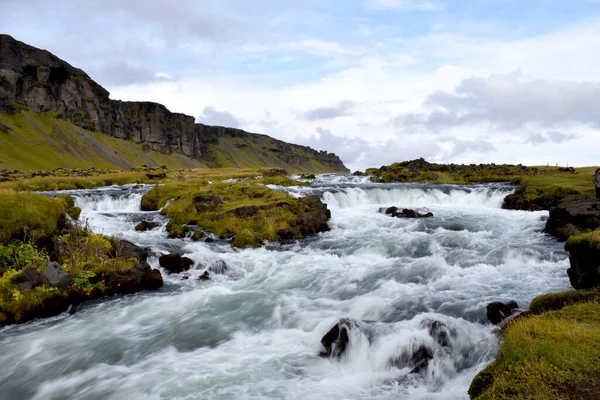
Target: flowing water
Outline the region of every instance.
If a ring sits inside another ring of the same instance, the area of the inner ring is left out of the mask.
[[[125,238],[152,250],[151,265],[158,269],[157,255],[177,251],[195,260],[196,266],[185,275],[165,275],[165,286],[160,290],[84,304],[76,313],[0,330],[0,399],[331,399],[466,399],[468,386],[475,373],[492,360],[498,348],[497,329],[485,322],[485,307],[488,302],[515,300],[524,308],[538,294],[568,289],[568,261],[560,243],[542,233],[546,212],[504,211],[499,207],[511,188],[496,185],[464,186],[436,186],[416,184],[370,184],[363,178],[323,174],[309,187],[284,189],[296,196],[319,194],[332,212],[331,231],[289,245],[270,244],[260,249],[233,249],[225,241],[208,244],[166,238],[163,217],[157,212],[139,212],[140,200],[147,187],[116,187],[72,192],[83,211],[82,217],[93,231]],[[352,318],[361,329],[350,330],[350,346],[340,360],[319,357],[320,339],[340,318]],[[434,356],[425,372],[409,375],[410,369],[393,362],[423,345],[429,346]],[[392,205],[433,211],[434,218],[413,220],[388,217],[378,210]],[[432,321],[439,321],[452,332],[449,345],[441,347],[427,332]],[[206,267],[222,262],[228,264],[225,273],[206,283],[197,279]],[[162,222],[162,227],[148,232],[135,232],[134,225],[142,220]]]

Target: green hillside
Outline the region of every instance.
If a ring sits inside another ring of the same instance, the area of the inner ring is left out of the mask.
[[[52,113],[40,114],[25,111],[14,114],[0,114],[0,169],[46,170],[62,167],[110,169],[128,169],[143,165],[154,166],[166,165],[170,168],[193,168],[206,166],[197,160],[175,153],[168,155],[153,151],[143,151],[142,145],[129,141],[110,137],[104,134],[87,131],[68,122],[57,118]]]

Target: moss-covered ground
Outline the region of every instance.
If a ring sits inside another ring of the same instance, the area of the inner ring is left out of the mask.
[[[279,232],[290,228],[290,224],[296,220],[296,213],[303,211],[298,209],[299,203],[294,197],[284,192],[272,190],[255,182],[217,182],[209,184],[208,180],[195,180],[178,183],[171,183],[151,189],[142,199],[142,210],[155,210],[162,209],[162,213],[171,220],[167,228],[171,237],[184,237],[188,225],[199,226],[206,231],[216,235],[233,236],[233,245],[238,247],[261,246],[264,241],[275,241],[279,239]]]
[[[82,301],[88,298],[95,298],[120,291],[106,287],[104,277],[111,272],[126,273],[142,261],[135,258],[123,258],[117,256],[117,242],[110,238],[92,233],[69,222],[69,217],[76,220],[80,212],[70,196],[60,196],[56,198],[30,193],[21,193],[8,190],[0,190],[0,324],[23,322],[37,317],[55,315],[65,310],[72,301]],[[50,253],[66,272],[71,274],[72,279],[67,287],[54,287],[43,283],[40,277],[50,261]],[[25,288],[19,286],[19,277],[25,269],[36,271],[39,277],[31,287]]]
[[[503,342],[496,361],[480,372],[473,381],[468,393],[472,399],[533,399],[548,400],[571,399],[594,400],[600,398],[600,304],[598,300],[598,293],[587,292],[583,293],[572,292],[548,295],[535,299],[532,304],[532,309],[538,314],[513,320],[505,330]]]

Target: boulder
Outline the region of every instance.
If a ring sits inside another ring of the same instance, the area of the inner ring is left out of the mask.
[[[345,352],[349,343],[350,337],[348,332],[352,329],[358,329],[364,332],[366,328],[360,323],[354,320],[347,318],[342,318],[325,334],[321,340],[321,343],[325,350],[320,352],[319,357],[340,358]]]
[[[116,240],[113,246],[113,252],[115,257],[122,259],[126,259],[135,258],[141,262],[145,262],[148,257],[148,249],[140,247],[129,241],[125,240]]]
[[[277,233],[280,239],[287,240],[294,239],[321,232],[325,232],[330,230],[327,222],[331,217],[331,213],[326,204],[322,202],[318,196],[314,195],[298,199],[298,211],[296,211],[296,219],[290,222],[290,227],[285,229],[279,230]]]
[[[161,224],[156,222],[142,221],[136,225],[135,228],[136,231],[146,231],[154,229],[160,226]]]
[[[68,286],[72,278],[71,274],[64,270],[61,265],[57,262],[53,262],[49,262],[43,273],[43,280],[46,285],[53,287],[64,288]]]
[[[428,331],[430,335],[440,346],[445,347],[451,347],[452,341],[456,336],[456,332],[452,329],[442,322],[433,320],[427,320],[423,322],[423,326],[428,328]]]
[[[564,200],[561,204],[550,209],[549,217],[546,223],[545,231],[561,240],[566,240],[572,235],[594,230],[600,227],[600,202],[594,199],[590,198],[573,197]]]
[[[567,272],[571,285],[576,289],[587,289],[597,287],[600,283],[600,249],[585,241],[583,242],[569,243],[564,247],[570,254],[570,267]]]
[[[189,270],[194,263],[190,258],[185,257],[181,257],[181,255],[175,253],[173,254],[164,255],[159,257],[159,265],[170,273],[180,273]]]
[[[402,218],[424,218],[433,217],[433,212],[421,213],[411,209],[405,209],[399,210],[398,207],[393,206],[386,209],[381,208],[379,212],[384,212],[385,214],[393,217]]]
[[[509,303],[495,302],[489,303],[486,308],[487,316],[488,321],[496,325],[500,324],[506,318],[518,311],[519,305],[514,301],[507,302]]]
[[[18,274],[12,277],[11,280],[12,285],[17,289],[21,291],[27,291],[32,289],[42,284],[42,279],[39,273],[35,269],[31,267],[27,267]]]
[[[208,271],[204,271],[204,272],[199,278],[199,280],[204,281],[210,280],[211,279],[210,275]]]
[[[134,293],[143,290],[155,290],[163,286],[163,280],[159,270],[153,269],[145,262],[136,265],[134,268],[112,271],[104,274],[103,279],[107,289],[107,294],[125,294]]]

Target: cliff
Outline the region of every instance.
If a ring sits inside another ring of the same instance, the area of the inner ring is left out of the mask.
[[[8,35],[0,35],[0,113],[11,114],[23,110],[39,113],[53,113],[58,119],[63,119],[89,131],[101,132],[112,137],[132,141],[143,145],[145,150],[155,150],[165,154],[178,153],[201,161],[205,164],[215,167],[239,165],[234,155],[223,151],[222,139],[228,140],[238,138],[249,147],[252,140],[264,142],[260,147],[253,150],[259,153],[268,152],[269,156],[257,154],[240,161],[241,166],[286,166],[293,170],[304,170],[310,167],[315,171],[332,172],[348,172],[339,158],[333,154],[316,151],[307,147],[292,145],[261,135],[257,135],[234,129],[196,124],[193,117],[178,113],[172,113],[163,105],[150,102],[127,102],[111,100],[108,91],[93,80],[82,70],[74,67],[47,51],[36,48],[16,40]],[[259,164],[267,160],[270,164]]]

